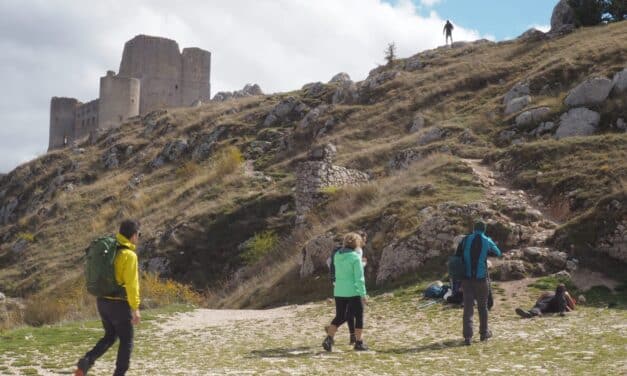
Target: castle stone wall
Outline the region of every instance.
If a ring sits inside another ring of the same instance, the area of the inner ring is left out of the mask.
[[[97,99],[83,104],[79,104],[76,109],[75,123],[74,126],[73,139],[77,139],[88,135],[90,132],[98,127],[99,107],[99,100]]]
[[[204,102],[210,101],[210,78],[211,56],[210,52],[197,48],[184,48],[182,55],[182,70],[181,85],[182,89],[181,96],[181,105],[185,106],[189,106],[199,99]]]
[[[57,148],[63,147],[73,139],[74,135],[74,129],[76,114],[76,110],[79,104],[78,100],[74,98],[58,97],[53,97],[51,100],[50,111],[50,122],[49,145],[49,150]]]
[[[100,107],[98,127],[102,129],[110,128],[118,125],[130,117],[139,115],[141,92],[139,79],[116,76],[110,70],[106,76],[100,78]]]

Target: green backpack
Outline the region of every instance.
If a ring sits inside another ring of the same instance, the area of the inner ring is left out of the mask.
[[[118,246],[116,238],[112,236],[105,236],[93,240],[86,253],[85,275],[87,291],[91,294],[97,297],[101,297],[105,296],[112,297],[124,297],[125,291],[123,287],[118,284],[115,278],[114,261],[118,251]]]

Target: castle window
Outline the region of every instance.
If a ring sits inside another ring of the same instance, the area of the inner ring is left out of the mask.
[[[175,85],[175,90],[178,90],[178,85]]]

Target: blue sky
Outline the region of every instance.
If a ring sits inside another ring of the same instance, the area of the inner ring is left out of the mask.
[[[420,9],[420,13],[425,17],[432,11],[436,11],[441,18],[450,19],[453,23],[461,25],[465,28],[477,30],[483,35],[492,35],[498,40],[503,40],[507,38],[514,38],[526,31],[530,26],[537,25],[549,26],[551,13],[558,0],[543,0],[425,0],[412,0]],[[400,0],[388,0],[388,2],[396,3]]]

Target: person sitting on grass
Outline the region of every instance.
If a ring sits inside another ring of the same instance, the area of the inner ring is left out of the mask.
[[[542,294],[535,304],[533,308],[528,311],[526,311],[520,308],[516,308],[515,312],[523,318],[531,318],[537,316],[541,316],[546,313],[559,313],[560,316],[564,316],[566,312],[573,311],[576,305],[575,301],[566,290],[565,284],[559,284],[554,293],[546,292]]]

